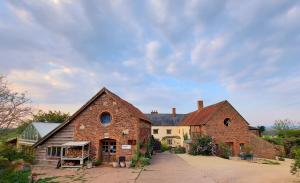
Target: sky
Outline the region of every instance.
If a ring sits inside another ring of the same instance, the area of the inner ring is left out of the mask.
[[[160,113],[170,113],[172,107],[177,107],[177,113],[187,113],[197,109],[197,100],[203,100],[205,106],[227,99],[245,118],[252,125],[270,125],[277,119],[288,119],[300,122],[300,1],[284,0],[253,0],[249,1],[223,0],[192,0],[188,1],[170,0],[148,0],[142,1],[124,0],[35,0],[11,0],[9,1],[0,1],[0,74],[5,75],[11,87],[18,92],[25,91],[32,102],[34,109],[53,110],[61,110],[72,114],[104,86],[146,113],[156,110]]]

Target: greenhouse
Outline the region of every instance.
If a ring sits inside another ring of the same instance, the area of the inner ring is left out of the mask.
[[[32,122],[32,123],[28,125],[22,133],[18,136],[17,141],[17,147],[27,151],[32,151],[32,150],[31,146],[37,142],[37,141],[45,136],[58,126],[59,126],[60,123],[39,122]]]

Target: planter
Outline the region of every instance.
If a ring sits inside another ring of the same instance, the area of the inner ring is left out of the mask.
[[[117,162],[113,162],[112,164],[114,168],[115,168],[119,167],[119,163]]]
[[[88,162],[87,165],[87,169],[91,169],[93,165],[92,162]]]
[[[125,163],[127,168],[130,168],[131,166],[131,161],[126,161]]]
[[[123,169],[125,166],[125,162],[120,162],[120,165]]]

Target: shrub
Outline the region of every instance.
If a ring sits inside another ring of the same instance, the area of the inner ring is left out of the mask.
[[[161,144],[161,142],[157,139],[154,140],[153,150],[156,151],[162,151]]]
[[[295,158],[293,164],[292,163],[290,172],[293,174],[295,174],[299,172],[300,166],[300,148],[294,148],[293,151]]]
[[[5,158],[2,156],[0,156],[0,170],[3,169],[4,169],[10,166],[10,161],[6,158]]]
[[[213,142],[213,138],[210,136],[200,136],[192,143],[189,154],[194,155],[214,155],[216,151],[216,147],[214,143]]]
[[[146,157],[145,155],[140,152],[140,147],[141,146],[137,145],[137,149],[136,149],[134,154],[131,159],[131,166],[134,167],[143,167],[150,164],[150,158]]]
[[[182,154],[186,153],[186,149],[184,147],[178,146],[180,147],[175,147],[173,150],[174,153],[177,154]]]
[[[273,144],[278,145],[283,145],[284,143],[284,139],[280,137],[266,136],[264,136],[263,139]]]
[[[101,165],[102,163],[103,162],[99,159],[98,158],[95,162],[94,160],[94,166],[96,166],[96,167]]]
[[[247,154],[252,154],[253,148],[253,146],[249,145],[245,145],[243,149],[243,151]]]
[[[0,156],[1,156],[8,159],[10,161],[19,160],[17,159],[22,159],[26,162],[33,163],[34,161],[34,156],[31,155],[21,150],[22,151],[17,150],[14,146],[8,145],[6,145],[2,144],[0,148]]]
[[[218,153],[217,151],[218,156],[223,157],[221,158],[229,159],[229,158],[232,154],[230,146],[223,142],[220,142],[218,148]]]
[[[169,151],[170,150],[170,146],[168,145],[166,141],[162,141],[161,144],[161,149],[164,153],[164,151]]]
[[[186,132],[183,136],[184,141],[185,140],[188,140],[188,134]]]
[[[149,165],[150,165],[150,159],[146,157],[142,156],[141,156],[139,160],[140,160],[140,164],[142,168],[143,167]]]

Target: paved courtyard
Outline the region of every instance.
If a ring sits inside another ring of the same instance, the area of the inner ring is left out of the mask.
[[[72,169],[54,169],[48,168],[44,169],[36,168],[33,172],[41,173],[40,177],[52,177],[54,181],[61,182],[87,182],[95,183],[99,182],[116,183],[154,183],[158,182],[171,183],[234,183],[270,183],[268,182],[278,183],[300,182],[300,179],[295,176],[293,176],[289,173],[291,160],[287,160],[277,165],[265,164],[234,160],[228,160],[216,157],[192,156],[185,154],[176,155],[167,152],[154,155],[151,165],[144,168],[144,170],[128,168],[115,168],[102,166],[97,168],[89,169],[82,169],[78,170]]]

